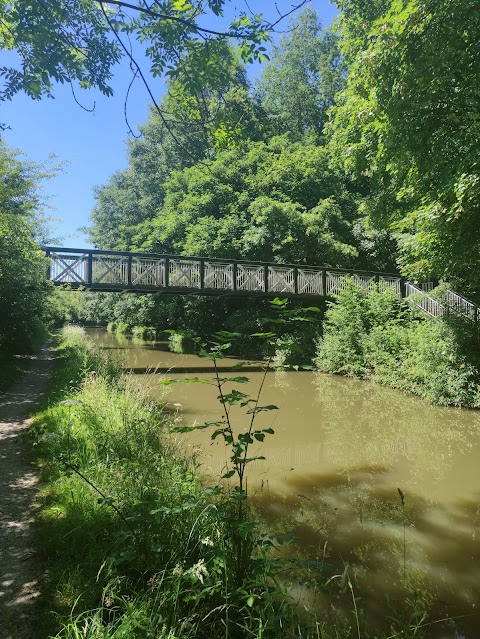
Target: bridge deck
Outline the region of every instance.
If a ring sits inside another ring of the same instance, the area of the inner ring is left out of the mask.
[[[350,276],[361,286],[368,287],[376,281],[382,288],[393,288],[399,297],[405,296],[405,284],[403,278],[395,274],[366,272],[315,266],[279,264],[222,259],[87,249],[45,247],[46,255],[51,258],[49,277],[55,285],[69,285],[73,288],[82,288],[92,291],[127,291],[141,293],[224,295],[272,297],[280,296],[293,298],[330,297],[345,287],[345,277]]]

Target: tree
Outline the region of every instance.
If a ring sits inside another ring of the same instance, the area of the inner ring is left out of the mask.
[[[218,48],[227,40],[235,44],[240,58],[245,62],[262,58],[265,44],[281,17],[272,24],[257,15],[240,14],[226,27],[222,16],[225,0],[168,0],[150,5],[142,1],[112,0],[16,0],[12,2],[1,0],[0,5],[0,49],[15,52],[19,61],[0,68],[0,76],[5,80],[0,99],[10,99],[21,90],[34,99],[51,96],[54,82],[78,84],[81,88],[96,87],[106,95],[112,94],[110,81],[114,67],[123,56],[128,58],[136,75],[148,85],[145,75],[131,52],[129,38],[136,39],[141,45],[150,65],[150,73],[154,76],[165,76],[175,80],[181,77],[193,94],[202,87],[207,79],[219,72],[215,60]],[[208,16],[214,28],[207,28],[200,23]]]
[[[334,29],[323,30],[316,12],[310,8],[306,8],[291,25],[291,33],[281,39],[279,45],[273,48],[271,59],[267,63],[257,86],[258,91],[262,104],[272,121],[271,125],[274,131],[281,134],[290,131],[293,135],[300,136],[308,130],[321,134],[327,118],[327,111],[334,103],[336,93],[342,89],[345,81],[346,71],[338,46],[338,35]]]
[[[354,242],[352,225],[357,209],[355,199],[348,191],[339,174],[330,169],[327,149],[313,144],[291,143],[284,137],[277,137],[267,142],[248,142],[244,147],[224,150],[218,153],[216,159],[205,166],[196,165],[174,173],[165,184],[165,203],[154,218],[130,230],[131,248],[164,253],[190,254],[271,261],[340,265],[355,265],[358,255]]]
[[[478,63],[480,35],[480,15],[475,0],[388,0],[366,3],[359,0],[342,0],[342,50],[352,64],[347,87],[339,101],[331,129],[331,151],[347,173],[358,180],[370,179],[373,194],[365,204],[370,219],[375,225],[396,231],[400,247],[399,263],[404,273],[413,278],[422,279],[434,275],[454,280],[470,294],[478,293],[478,271],[480,267],[480,234],[477,223],[480,206],[480,170],[478,162],[480,131],[479,109],[480,97],[480,67]]]
[[[48,316],[47,300],[48,292],[46,273],[48,263],[35,239],[41,232],[41,223],[39,217],[39,209],[41,198],[38,188],[39,183],[49,175],[44,169],[30,162],[23,161],[18,152],[9,150],[4,143],[0,143],[0,303],[2,310],[0,317],[0,350],[21,348],[27,350],[31,347]]]
[[[128,141],[129,167],[114,174],[106,184],[95,188],[96,203],[91,215],[94,224],[89,232],[95,245],[110,249],[124,249],[132,244],[130,229],[141,222],[154,218],[164,205],[165,185],[172,171],[198,164],[199,169],[208,170],[204,160],[213,159],[219,150],[242,145],[247,138],[256,139],[261,138],[263,121],[261,109],[250,96],[244,66],[238,63],[229,47],[222,44],[223,53],[220,59],[224,68],[222,72],[212,76],[199,93],[193,94],[178,80],[168,85],[168,91],[160,104],[161,111],[176,114],[166,123],[153,107],[146,124],[141,127],[141,137]]]

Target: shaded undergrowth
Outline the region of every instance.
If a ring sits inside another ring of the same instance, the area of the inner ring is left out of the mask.
[[[6,392],[22,375],[28,369],[29,361],[41,348],[48,336],[48,331],[41,325],[33,334],[29,336],[29,342],[24,344],[21,348],[18,344],[13,350],[0,350],[0,393]]]

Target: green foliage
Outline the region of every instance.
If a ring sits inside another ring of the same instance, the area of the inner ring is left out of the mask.
[[[28,360],[18,357],[11,353],[1,352],[0,355],[0,394],[6,391],[22,374],[27,368],[28,364]]]
[[[356,214],[355,200],[348,192],[339,176],[329,168],[328,152],[314,144],[289,143],[285,137],[271,139],[268,144],[253,142],[247,144],[245,149],[234,149],[220,152],[208,171],[199,165],[174,174],[165,186],[165,204],[158,216],[147,224],[137,227],[135,248],[164,253],[177,253],[250,258],[270,261],[328,263],[335,265],[354,263],[357,255],[352,233],[352,222]]]
[[[123,335],[130,332],[131,327],[129,323],[125,322],[118,322],[115,327],[115,332],[116,332]]]
[[[172,352],[179,354],[184,354],[193,353],[195,349],[195,343],[191,334],[176,332],[172,332],[169,337],[169,347]]]
[[[180,79],[170,83],[168,92],[159,105],[163,113],[169,113],[168,121],[153,108],[146,123],[141,129],[142,136],[138,139],[128,141],[129,167],[114,174],[107,183],[95,189],[96,203],[91,215],[93,226],[88,230],[95,245],[109,249],[127,249],[136,242],[137,226],[156,217],[165,203],[165,184],[172,172],[196,164],[205,170],[204,160],[213,157],[217,150],[236,146],[247,137],[255,139],[260,136],[260,109],[249,95],[244,69],[236,60],[232,51],[224,45],[216,53],[216,65],[211,66],[212,75],[216,67],[222,70],[221,78],[212,78],[193,94]]]
[[[273,361],[273,365],[275,369],[306,368],[312,368],[311,364],[316,354],[316,345],[321,329],[321,324],[314,323],[310,324],[297,326],[294,333],[286,333],[275,340],[275,355]]]
[[[48,262],[36,241],[42,232],[42,226],[39,208],[42,202],[39,190],[40,182],[50,176],[49,172],[38,166],[20,158],[18,152],[9,150],[4,143],[0,143],[0,302],[2,309],[0,320],[0,350],[20,350],[24,352],[32,349],[38,343],[38,336],[45,332],[45,326],[56,320],[54,309],[49,303],[50,292],[46,277]]]
[[[260,540],[257,536],[257,526],[250,518],[249,513],[246,471],[249,464],[266,458],[249,453],[254,442],[263,442],[266,436],[274,433],[272,428],[260,429],[256,427],[256,418],[260,413],[279,409],[274,405],[260,405],[260,398],[265,379],[271,364],[271,357],[264,367],[264,374],[257,396],[253,397],[242,391],[232,388],[232,384],[244,384],[249,381],[247,377],[240,375],[229,377],[220,376],[217,362],[225,357],[225,352],[232,348],[232,343],[242,336],[238,333],[219,331],[210,342],[202,342],[201,338],[192,339],[197,345],[199,357],[208,358],[213,362],[215,374],[213,380],[185,379],[187,383],[203,383],[215,386],[218,392],[217,398],[223,410],[223,417],[216,421],[190,426],[176,426],[174,432],[190,432],[207,429],[213,430],[211,436],[212,442],[220,437],[229,453],[229,463],[222,476],[224,480],[235,480],[235,485],[227,491],[229,518],[227,525],[230,547],[229,551],[234,571],[232,577],[238,588],[242,586],[255,567],[257,559],[253,551],[273,545],[270,540]],[[247,430],[238,430],[235,426],[230,409],[234,406],[242,407],[249,418],[249,425]],[[255,336],[270,340],[272,333],[260,333]],[[232,367],[240,372],[243,362]],[[178,380],[166,380],[164,384],[169,384]],[[283,306],[282,302],[278,299],[278,306]]]
[[[98,5],[88,0],[66,3],[54,0],[46,5],[41,2],[29,2],[1,3],[0,10],[1,25],[0,32],[0,50],[17,52],[20,62],[19,66],[2,66],[0,73],[5,85],[0,93],[0,100],[10,100],[20,90],[35,100],[51,95],[53,82],[63,83],[77,81],[84,89],[94,85],[107,95],[114,93],[108,84],[111,74],[111,67],[120,59],[120,49],[108,36],[109,28]]]
[[[317,13],[308,7],[292,22],[289,34],[281,39],[279,45],[274,47],[270,58],[257,85],[257,89],[269,119],[269,127],[276,134],[288,131],[296,138],[301,137],[307,130],[321,135],[327,119],[327,111],[334,104],[335,94],[343,88],[346,72],[338,47],[338,36],[334,30],[330,29],[323,31]]]
[[[283,638],[290,637],[300,622],[294,606],[288,600],[269,563],[268,549],[274,542],[256,533],[256,524],[248,517],[241,491],[204,486],[198,478],[195,461],[181,454],[168,434],[169,414],[147,398],[140,387],[119,376],[119,369],[108,363],[87,341],[79,328],[69,328],[64,335],[48,398],[34,420],[33,431],[36,448],[42,460],[44,484],[44,503],[37,529],[40,558],[49,568],[45,584],[49,608],[55,610],[47,634],[60,638],[168,637]],[[238,437],[235,461],[240,469],[248,463],[242,439]],[[233,391],[223,393],[224,407],[241,400]],[[271,408],[247,401],[253,419],[259,411]],[[241,377],[219,381],[221,385],[241,382]],[[251,431],[251,437],[264,436],[265,431]],[[223,341],[216,344],[221,354]],[[105,375],[105,367],[115,374]],[[244,516],[238,520],[239,507]]]
[[[132,333],[133,337],[138,338],[144,340],[156,340],[156,331],[155,327],[151,326],[134,326],[132,329]]]
[[[478,366],[478,346],[474,351],[470,348],[473,336],[478,334],[476,328],[466,324],[467,320],[455,320],[450,324],[419,318],[396,299],[392,291],[367,290],[356,286],[351,282],[346,282],[345,287],[327,312],[322,339],[318,340],[316,364],[318,370],[371,379],[387,385],[414,393],[435,404],[480,407],[480,372]]]
[[[360,183],[370,180],[371,193],[364,205],[373,224],[397,232],[400,249],[399,264],[406,275],[421,280],[432,275],[456,280],[470,295],[478,292],[478,281],[480,237],[476,220],[480,199],[480,175],[477,161],[479,132],[478,109],[474,107],[480,99],[480,82],[477,47],[480,36],[480,20],[477,3],[473,0],[454,2],[447,0],[407,1],[381,0],[366,3],[358,0],[341,0],[342,48],[351,65],[347,88],[338,99],[331,128],[331,155]]]
[[[222,67],[218,60],[227,39],[237,46],[237,56],[245,62],[262,59],[266,41],[272,28],[258,15],[249,17],[244,13],[238,14],[226,29],[221,17],[224,0],[212,2],[168,2],[150,8],[141,3],[107,2],[102,5],[91,0],[67,1],[52,0],[46,4],[40,1],[11,3],[3,2],[0,6],[0,49],[17,53],[19,59],[0,69],[4,84],[0,99],[11,99],[19,91],[26,92],[33,100],[52,95],[53,83],[77,83],[83,89],[96,87],[106,95],[112,95],[113,91],[109,83],[113,68],[127,52],[129,39],[135,39],[144,44],[145,56],[150,64],[150,71],[153,76],[162,76],[174,81],[179,79],[194,94],[209,82],[222,80]],[[221,26],[209,30],[202,26],[202,19],[207,13],[210,21]]]

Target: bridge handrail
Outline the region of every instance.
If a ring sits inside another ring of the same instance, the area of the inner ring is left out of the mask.
[[[277,267],[282,268],[293,268],[308,269],[320,271],[326,270],[333,273],[349,273],[370,276],[374,276],[396,278],[403,281],[403,277],[398,273],[375,271],[369,271],[352,268],[345,268],[331,267],[327,265],[313,265],[297,263],[290,263],[268,262],[250,260],[222,258],[199,256],[190,256],[184,255],[121,251],[94,249],[80,249],[50,246],[41,246],[42,250],[48,255],[52,253],[90,254],[95,255],[120,256],[127,257],[131,256],[148,259],[167,259],[218,263],[223,264],[230,264],[234,263],[244,265]]]
[[[479,307],[475,303],[463,296],[447,288],[446,295],[448,305],[452,307],[470,319],[474,321],[478,320],[479,311]]]
[[[447,289],[445,293],[445,299],[444,303],[438,301],[430,296],[424,290],[409,282],[405,282],[405,292],[407,298],[414,295],[418,295],[417,299],[410,299],[409,302],[413,304],[432,317],[443,317],[449,314],[452,310],[472,321],[477,321],[480,317],[479,307],[473,302],[453,291]]]
[[[420,288],[410,282],[405,282],[405,295],[409,303],[414,305],[428,315],[434,318],[439,318],[446,315],[446,308],[440,303],[429,296]],[[412,298],[412,296],[417,296],[419,297]]]

